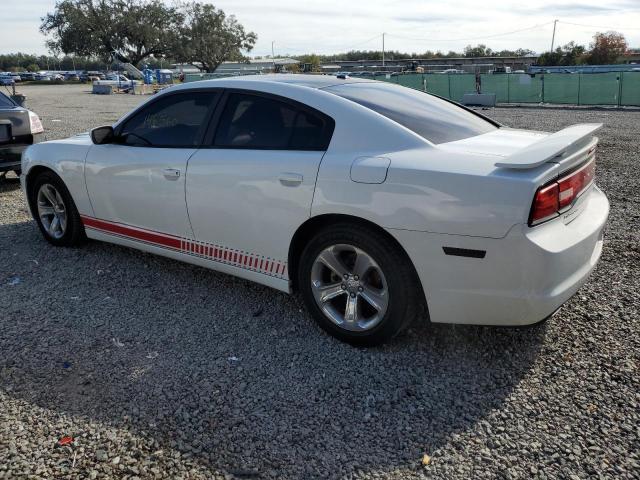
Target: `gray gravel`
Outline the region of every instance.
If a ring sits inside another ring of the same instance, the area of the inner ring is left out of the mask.
[[[640,111],[499,108],[488,113],[509,126],[553,130],[577,122],[604,121],[598,160],[598,181],[611,199],[612,208],[602,260],[588,284],[548,323],[528,329],[417,325],[385,348],[359,350],[338,342],[319,331],[298,299],[228,276],[116,246],[93,242],[79,249],[50,248],[28,217],[16,180],[7,179],[0,187],[0,478],[381,478],[640,478],[640,315],[640,221],[639,168]],[[90,96],[83,87],[35,86],[24,89],[30,107],[40,114],[50,137],[61,137],[112,121],[142,100],[140,96]],[[55,446],[64,434],[75,437],[72,446]],[[420,464],[425,453],[431,457],[429,466]]]

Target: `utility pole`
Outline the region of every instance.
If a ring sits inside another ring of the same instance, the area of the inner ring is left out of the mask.
[[[385,34],[383,31],[382,36],[382,65],[384,69],[385,63]]]
[[[553,32],[552,37],[551,48],[551,52],[553,52],[554,44],[555,39],[556,27],[558,20],[556,20],[558,19],[554,20]]]
[[[271,43],[272,55],[273,68],[274,74],[276,69],[275,62],[274,45],[275,41],[272,41]]]

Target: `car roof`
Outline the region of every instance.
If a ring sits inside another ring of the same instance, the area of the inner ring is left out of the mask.
[[[228,84],[238,82],[239,86],[246,81],[261,83],[270,83],[274,82],[292,84],[318,89],[336,85],[340,85],[348,83],[369,83],[375,81],[364,79],[338,78],[332,75],[289,74],[266,74],[264,75],[244,75],[233,77],[226,77],[218,79],[204,80],[199,82],[195,82],[188,84],[196,87],[200,87],[205,83],[214,85],[219,82],[224,82]]]

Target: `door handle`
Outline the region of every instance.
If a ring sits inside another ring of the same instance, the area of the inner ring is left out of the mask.
[[[172,169],[168,168],[163,170],[163,175],[166,179],[171,180],[177,180],[180,176],[180,170],[176,169]]]
[[[286,172],[280,174],[279,179],[280,183],[285,186],[296,186],[300,185],[303,181],[303,177],[301,174]]]

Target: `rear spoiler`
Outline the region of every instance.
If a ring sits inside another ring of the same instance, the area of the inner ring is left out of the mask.
[[[572,146],[592,135],[603,126],[601,123],[586,123],[571,126],[545,137],[522,149],[515,152],[494,165],[499,168],[522,169],[527,169],[534,168],[547,162],[558,156],[563,154]]]

